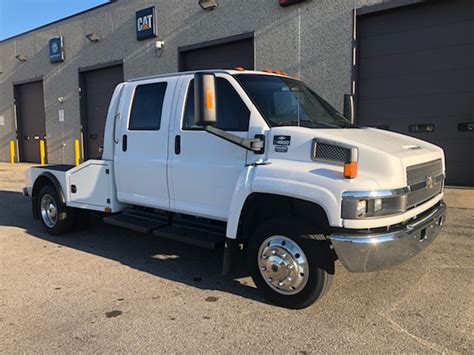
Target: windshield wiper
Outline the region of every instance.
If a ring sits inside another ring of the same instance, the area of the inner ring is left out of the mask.
[[[310,128],[315,128],[319,126],[325,127],[338,128],[340,127],[336,124],[332,124],[323,122],[316,122],[309,120],[289,120],[287,121],[279,122],[274,126],[300,126]],[[307,123],[307,126],[303,125]]]
[[[339,127],[344,128],[359,128],[361,127],[355,124],[345,120],[345,121],[342,122],[339,126]]]

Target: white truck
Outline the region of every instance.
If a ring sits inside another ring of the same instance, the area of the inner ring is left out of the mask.
[[[32,197],[33,214],[50,234],[58,235],[69,231],[81,210],[98,212],[106,223],[209,248],[225,247],[223,269],[225,275],[243,261],[258,288],[274,303],[289,308],[305,308],[323,296],[332,282],[337,258],[351,272],[365,272],[378,270],[399,264],[420,252],[437,236],[444,222],[446,207],[442,200],[445,175],[444,153],[439,147],[414,138],[378,129],[359,127],[351,123],[302,82],[278,72],[244,71],[239,69],[189,72],[143,78],[121,83],[115,89],[108,112],[101,159],[89,160],[78,166],[58,165],[33,167],[26,174],[27,186],[23,192]]]

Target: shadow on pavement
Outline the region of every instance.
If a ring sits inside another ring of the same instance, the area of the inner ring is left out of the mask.
[[[240,270],[229,276],[221,276],[223,250],[208,250],[156,237],[122,229],[104,224],[99,217],[93,217],[89,227],[61,236],[51,236],[43,230],[40,221],[33,218],[31,210],[31,199],[18,192],[8,191],[0,191],[0,226],[23,228],[29,236],[113,260],[130,267],[150,274],[159,277],[178,282],[204,290],[216,290],[230,293],[261,302],[266,302],[255,287],[237,280],[248,275],[244,270]]]

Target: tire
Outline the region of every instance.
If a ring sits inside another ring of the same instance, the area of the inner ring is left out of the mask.
[[[317,240],[314,227],[303,221],[294,218],[285,220],[271,220],[263,222],[255,231],[248,242],[247,251],[247,264],[250,269],[250,273],[258,289],[262,290],[266,298],[271,302],[279,306],[292,309],[300,309],[308,307],[323,297],[330,287],[334,274],[334,255],[327,240]]]
[[[57,191],[52,185],[48,184],[41,188],[38,197],[38,203],[37,205],[39,218],[45,231],[49,234],[55,236],[63,234],[71,230],[74,224],[74,211],[63,204],[60,199]]]

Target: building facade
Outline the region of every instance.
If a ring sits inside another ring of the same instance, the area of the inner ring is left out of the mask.
[[[137,77],[195,69],[244,67],[250,69],[272,68],[288,72],[290,76],[301,78],[338,109],[342,110],[344,94],[354,94],[357,123],[396,131],[430,141],[442,146],[447,151],[448,183],[459,185],[474,185],[474,46],[474,0],[427,1],[421,0],[305,0],[290,6],[281,6],[280,0],[218,0],[214,1],[182,0],[116,0],[0,42],[0,161],[10,161],[12,140],[15,147],[16,161],[40,162],[40,141],[44,141],[47,163],[75,163],[74,141],[79,140],[83,159],[93,158],[99,155],[108,103],[114,87],[119,82]],[[212,11],[205,7],[217,5]]]

